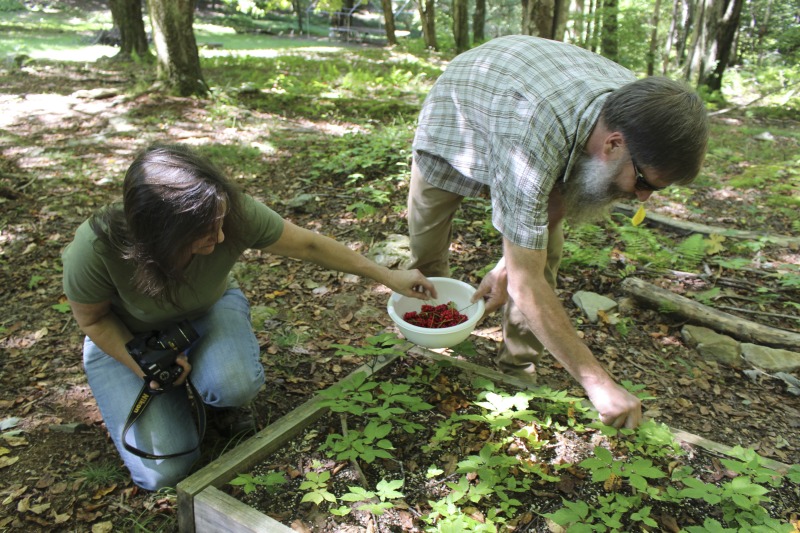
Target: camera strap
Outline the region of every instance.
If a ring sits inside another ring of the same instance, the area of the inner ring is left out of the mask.
[[[186,451],[161,455],[145,452],[129,444],[126,439],[127,433],[149,404],[153,397],[158,395],[158,393],[150,390],[145,377],[145,383],[139,393],[128,416],[122,435],[122,442],[125,449],[131,453],[143,458],[150,459],[163,459],[172,458],[188,454],[198,449],[204,437],[206,425],[206,413],[198,392],[189,379],[185,383],[191,392],[196,411],[198,423],[198,431],[199,435],[198,446]]]

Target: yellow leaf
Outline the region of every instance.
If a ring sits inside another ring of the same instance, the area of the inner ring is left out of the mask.
[[[609,478],[604,482],[604,488],[606,492],[616,492],[621,489],[622,485],[622,478],[612,473]]]
[[[706,255],[712,255],[721,252],[725,250],[725,248],[722,244],[726,239],[726,237],[722,235],[716,234],[711,234],[706,241],[707,245],[706,250]]]
[[[644,220],[646,216],[644,205],[640,204],[638,209],[634,216],[633,216],[631,221],[633,226],[637,226],[641,224]]]

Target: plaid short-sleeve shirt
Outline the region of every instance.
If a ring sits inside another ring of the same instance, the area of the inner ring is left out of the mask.
[[[426,181],[432,185],[465,196],[475,196],[486,186],[490,188],[494,226],[510,241],[525,248],[542,249],[547,246],[548,196],[557,179],[566,179],[583,150],[608,94],[637,78],[628,69],[589,51],[564,43],[520,35],[497,38],[456,57],[438,79],[423,105],[413,146],[416,162]]]

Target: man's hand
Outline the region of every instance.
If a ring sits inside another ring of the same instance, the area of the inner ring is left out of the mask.
[[[624,428],[632,429],[638,426],[642,419],[641,403],[638,398],[614,382],[609,380],[603,384],[584,386],[590,400],[599,413],[601,421],[605,424],[619,429]]]
[[[423,300],[434,299],[438,296],[434,285],[418,270],[389,270],[388,279],[385,284],[394,291],[405,296]]]
[[[502,258],[495,267],[484,277],[472,298],[471,301],[475,302],[482,298],[486,299],[485,306],[485,315],[488,315],[505,304],[508,300],[508,293],[507,289],[508,281],[505,262]]]

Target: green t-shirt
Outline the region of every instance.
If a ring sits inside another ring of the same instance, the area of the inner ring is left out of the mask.
[[[77,303],[89,304],[111,301],[113,310],[133,333],[160,329],[184,319],[194,319],[205,313],[229,288],[238,286],[230,273],[237,260],[246,249],[259,249],[269,246],[279,239],[283,230],[283,220],[276,212],[245,194],[242,203],[245,216],[244,233],[240,243],[234,243],[227,239],[217,245],[210,255],[194,255],[185,273],[186,283],[179,288],[177,295],[178,306],[153,299],[136,291],[132,284],[134,264],[120,258],[99,240],[87,221],[78,228],[74,239],[62,252],[64,290],[67,297]]]

